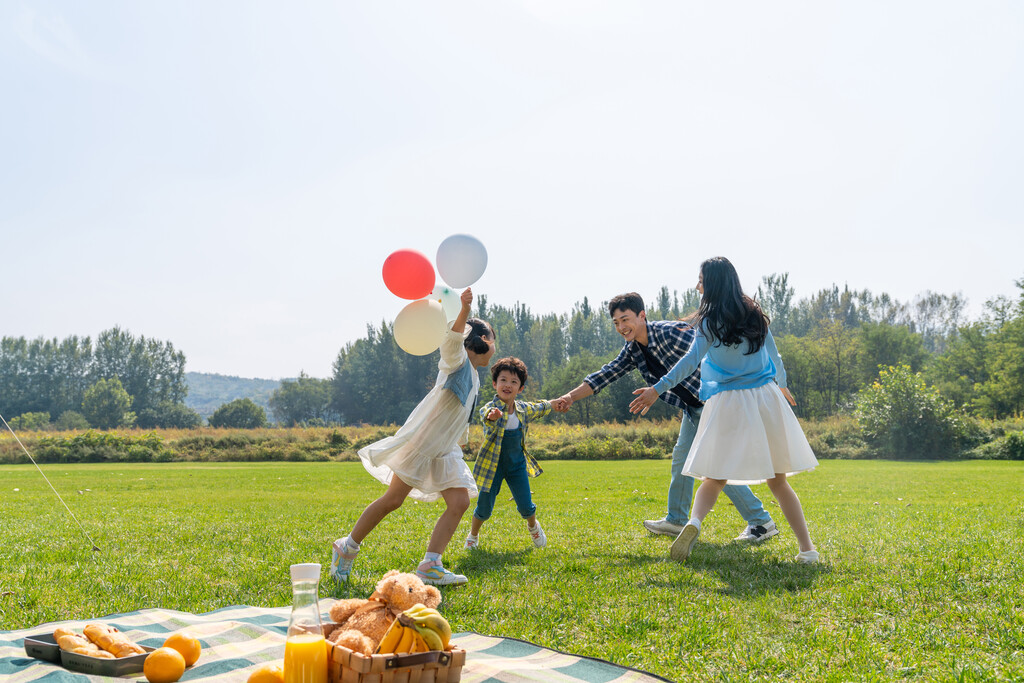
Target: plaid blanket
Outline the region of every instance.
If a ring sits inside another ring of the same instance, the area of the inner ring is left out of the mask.
[[[200,660],[186,672],[181,681],[244,682],[252,670],[262,663],[282,659],[290,608],[263,608],[233,606],[201,615],[158,609],[150,609],[87,620],[101,622],[114,626],[142,645],[159,647],[170,633],[186,627],[202,642],[203,650]],[[461,679],[462,683],[581,683],[647,683],[669,680],[599,660],[561,653],[516,639],[484,636],[476,633],[455,633],[452,640],[468,652]],[[23,638],[51,633],[59,624],[80,630],[88,621],[66,621],[47,624],[19,631],[0,631],[0,679],[6,683],[25,683],[36,680],[51,683],[99,681],[105,678],[71,672],[56,665],[27,657]],[[333,599],[324,599],[321,606],[325,614]],[[141,673],[123,680],[145,680]]]

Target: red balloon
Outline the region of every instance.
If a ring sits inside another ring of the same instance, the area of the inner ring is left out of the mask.
[[[385,259],[382,272],[384,283],[391,292],[404,299],[417,300],[429,295],[434,290],[435,280],[434,269],[428,258],[419,252],[407,249],[402,249],[394,252]]]

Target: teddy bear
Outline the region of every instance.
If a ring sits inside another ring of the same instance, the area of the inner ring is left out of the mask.
[[[435,609],[441,602],[441,593],[436,587],[424,584],[415,574],[389,570],[376,585],[374,593],[367,599],[344,599],[336,601],[329,610],[331,619],[336,625],[328,636],[328,641],[368,655],[374,652],[390,625],[397,615],[418,603]]]

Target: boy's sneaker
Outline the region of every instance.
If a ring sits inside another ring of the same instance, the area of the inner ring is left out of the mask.
[[[454,573],[444,568],[441,562],[425,563],[420,564],[417,568],[416,575],[423,583],[436,586],[461,585],[468,583],[468,578],[463,575]]]
[[[677,537],[682,530],[684,525],[678,524],[670,521],[666,518],[655,520],[646,520],[642,523],[646,530],[653,534]]]
[[[546,547],[546,535],[538,522],[533,529],[528,528],[534,546],[538,548]]]
[[[348,552],[348,547],[346,544],[347,537],[335,540],[332,546],[332,556],[330,568],[330,576],[339,583],[343,583],[347,581],[353,564],[359,550]]]
[[[478,538],[468,534],[465,540],[464,548],[468,550],[477,549],[479,546],[479,542]]]
[[[759,543],[779,533],[774,521],[770,519],[766,524],[760,525],[748,525],[744,531],[733,540],[737,541]]]
[[[684,561],[688,556],[699,535],[700,530],[698,526],[688,522],[682,529],[677,537],[670,547],[670,555],[671,559],[680,562]]]
[[[819,553],[815,550],[811,550],[807,551],[803,551],[798,553],[795,557],[796,562],[803,564],[816,564],[819,560]]]

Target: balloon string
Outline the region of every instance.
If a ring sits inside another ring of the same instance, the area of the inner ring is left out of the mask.
[[[92,546],[93,551],[99,552],[100,549],[95,543],[84,527],[68,506],[38,465],[18,436],[3,417],[0,413],[0,420],[11,434],[36,468],[70,515],[78,525],[85,536]]]

